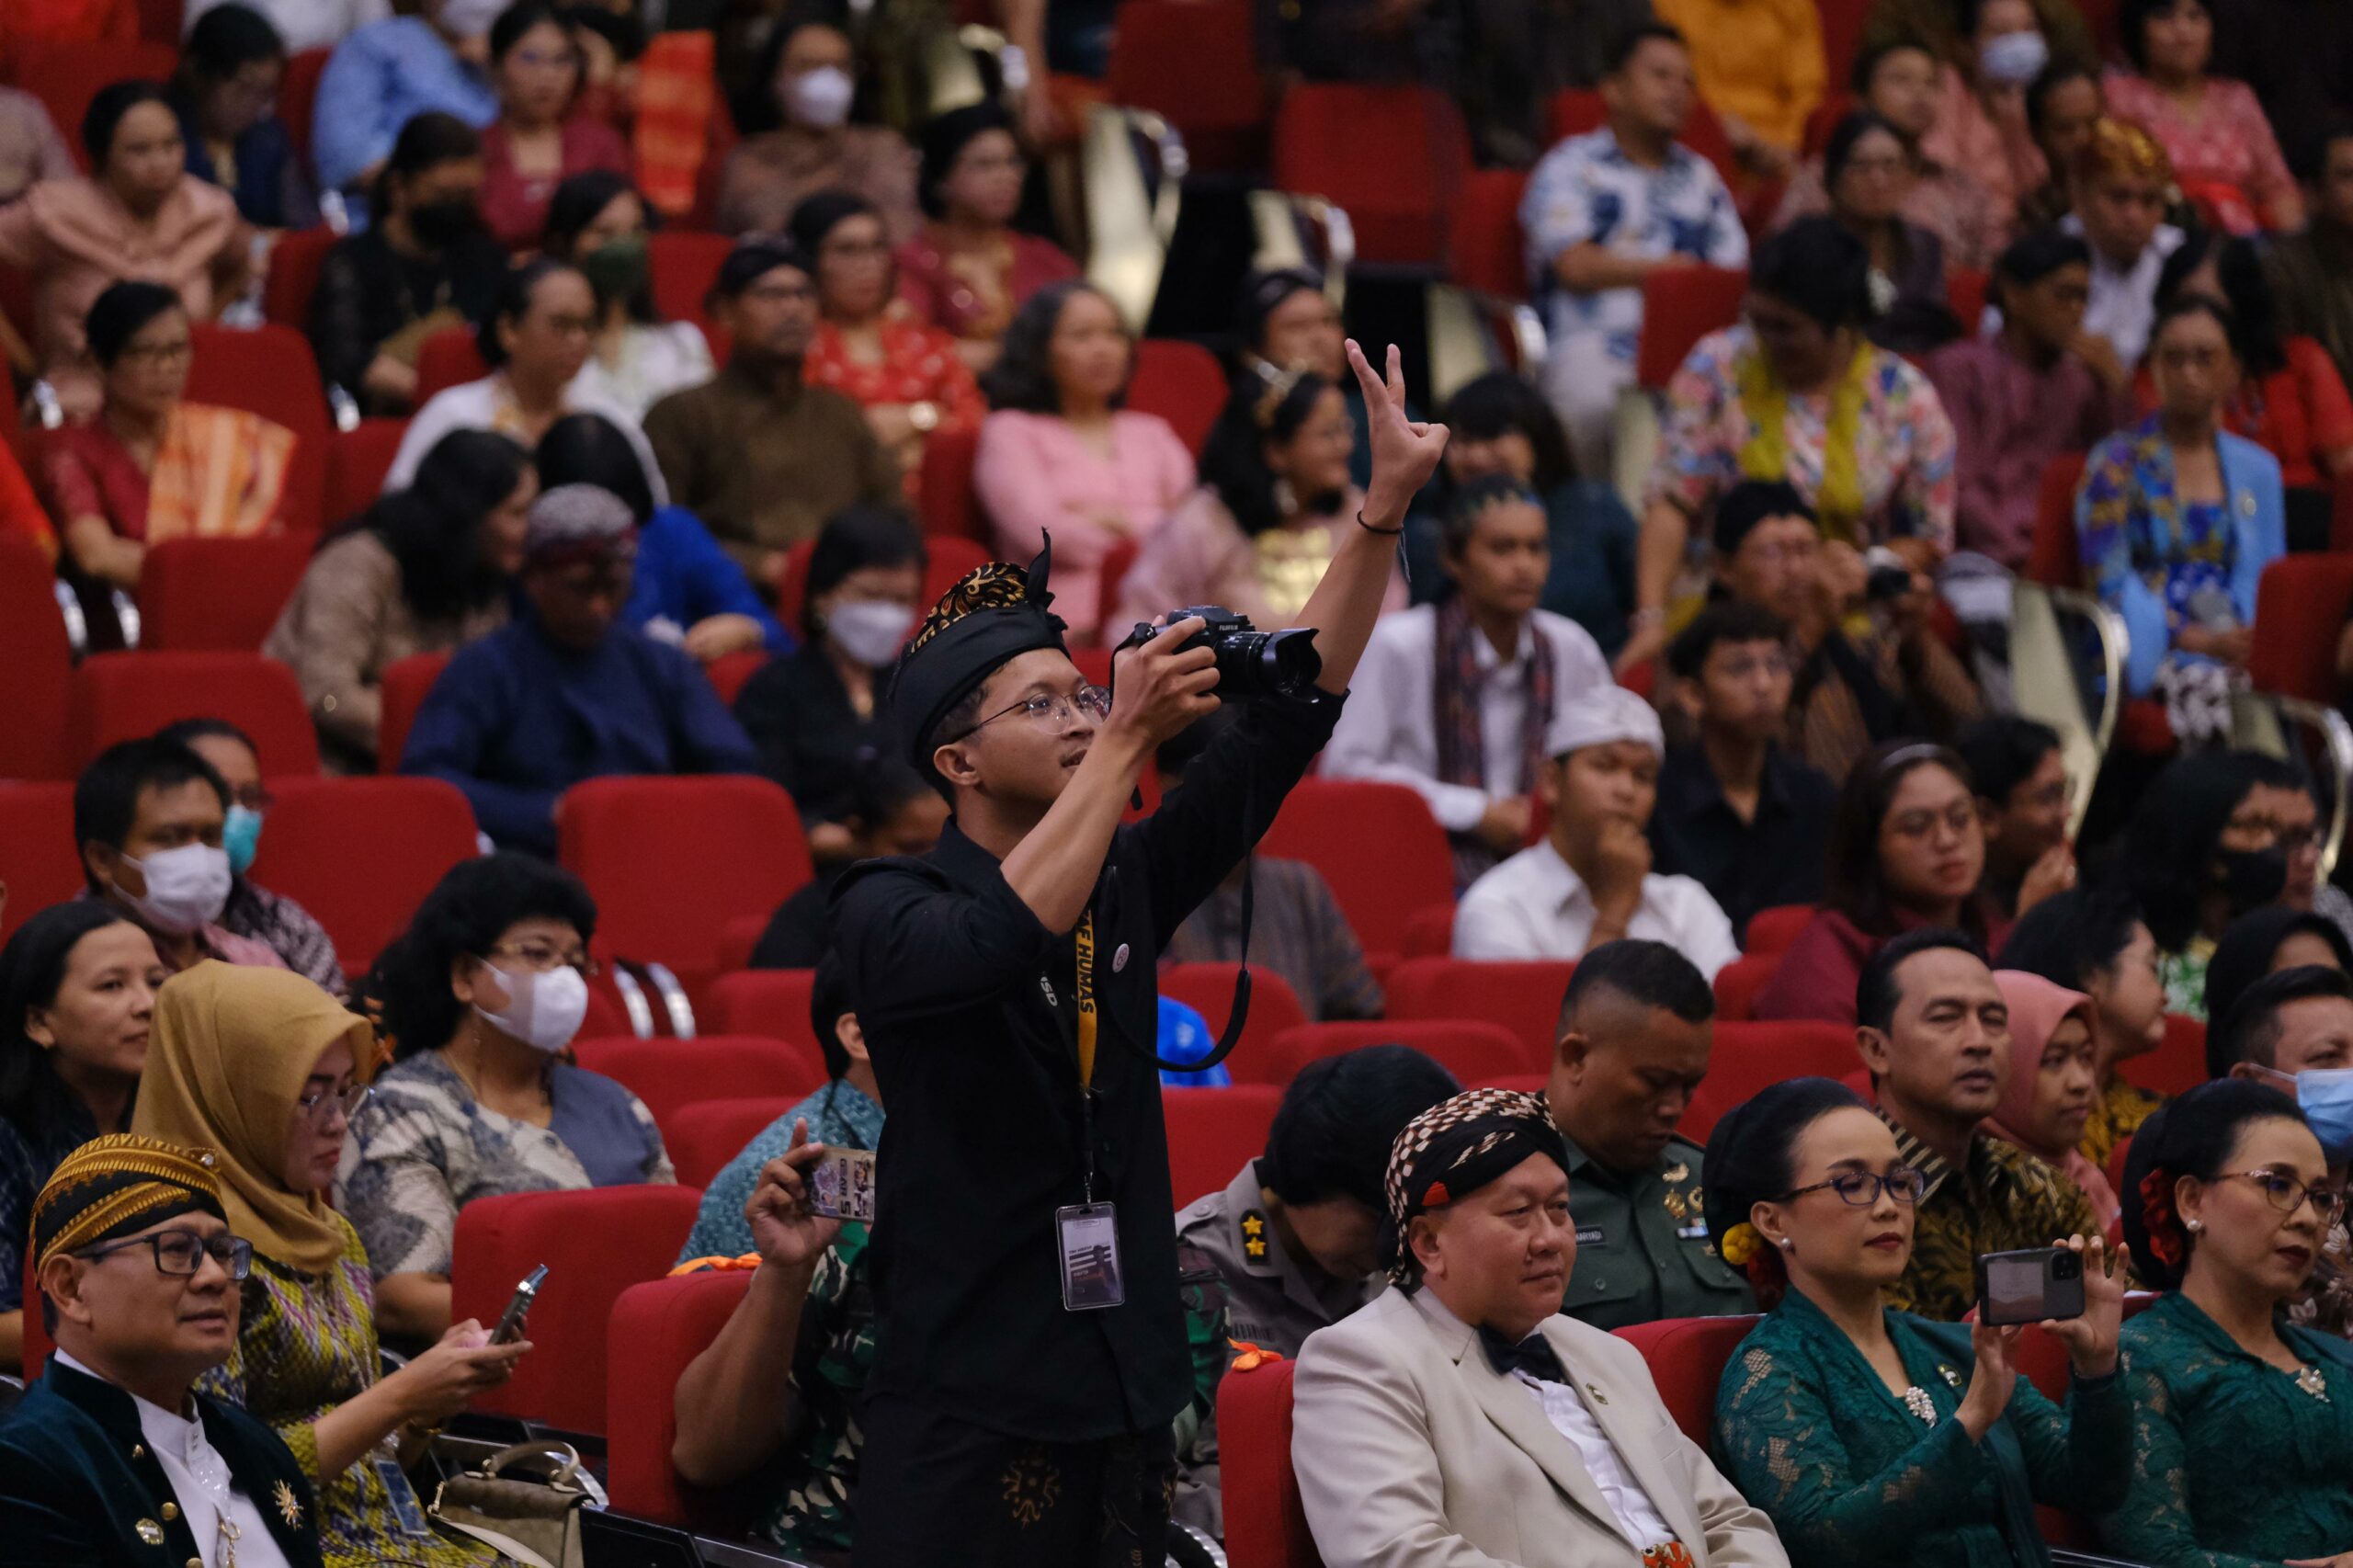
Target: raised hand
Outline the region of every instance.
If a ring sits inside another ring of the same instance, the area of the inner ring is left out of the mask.
[[[1992,1326],[1977,1323],[1971,1324],[1973,1372],[1956,1416],[1968,1430],[1973,1439],[1982,1439],[1993,1424],[2004,1415],[2018,1378],[2015,1351],[2021,1332],[2018,1326]]]
[[[765,1165],[744,1211],[752,1232],[755,1248],[764,1264],[790,1269],[810,1270],[840,1233],[841,1221],[816,1214],[810,1203],[804,1172],[826,1153],[825,1145],[810,1141],[805,1119],[797,1119],[788,1151]]]
[[[2078,1318],[2047,1321],[2040,1326],[2067,1346],[2075,1375],[2086,1379],[2103,1378],[2116,1370],[2129,1249],[2120,1246],[2110,1254],[2101,1235],[2073,1236],[2052,1244],[2078,1253],[2082,1260],[2086,1311]]]
[[[1400,527],[1412,499],[1431,477],[1445,449],[1449,433],[1445,425],[1407,419],[1401,353],[1393,344],[1387,349],[1386,378],[1376,375],[1359,346],[1351,338],[1346,350],[1368,407],[1373,472],[1364,513],[1369,525],[1383,530]]]

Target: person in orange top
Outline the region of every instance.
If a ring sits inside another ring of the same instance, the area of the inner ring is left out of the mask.
[[[910,500],[917,492],[924,446],[935,430],[976,430],[987,409],[974,379],[949,334],[914,319],[903,305],[895,307],[893,263],[882,217],[870,201],[846,190],[833,189],[806,198],[794,209],[788,230],[792,242],[813,261],[822,319],[804,363],[804,381],[838,391],[861,405],[877,440],[896,455]]]
[[[1815,0],[1656,0],[1659,18],[1677,28],[1688,42],[1700,97],[1718,116],[1745,169],[1768,178],[1787,175],[1800,147],[1808,119],[1824,97],[1827,69]]]

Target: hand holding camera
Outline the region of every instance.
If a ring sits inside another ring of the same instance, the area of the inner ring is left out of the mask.
[[[1200,615],[1188,613],[1157,629],[1141,624],[1114,653],[1113,705],[1106,728],[1132,735],[1147,756],[1162,744],[1221,706],[1215,691],[1220,676],[1215,652],[1199,637],[1208,623]]]
[[[2074,1236],[2054,1244],[2053,1253],[2075,1265],[2080,1273],[2082,1308],[2076,1315],[2046,1322],[2042,1326],[2067,1346],[2075,1375],[2087,1380],[2106,1377],[2116,1369],[2130,1250],[2120,1244],[2111,1252],[2100,1234]]]

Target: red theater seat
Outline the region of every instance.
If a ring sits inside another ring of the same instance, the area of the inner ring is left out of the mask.
[[[311,151],[319,84],[332,50],[315,49],[293,54],[287,62],[279,85],[277,111],[303,169],[312,167]]]
[[[1127,393],[1126,406],[1138,412],[1155,414],[1166,420],[1197,457],[1228,398],[1228,378],[1213,355],[1195,343],[1168,339],[1144,339],[1138,344],[1133,375]],[[1194,6],[1197,0],[1176,0],[1180,5]]]
[[[1449,275],[1451,281],[1464,288],[1506,300],[1527,298],[1529,283],[1518,213],[1529,176],[1523,171],[1508,169],[1478,169],[1466,178],[1449,236]]]
[[[2040,479],[2037,514],[2025,575],[2031,581],[2052,586],[2081,588],[2084,585],[2075,518],[2075,497],[2086,465],[2086,454],[2067,453],[2048,461]]]
[[[581,1066],[616,1079],[645,1103],[668,1141],[674,1118],[689,1105],[710,1100],[716,1095],[798,1099],[825,1083],[824,1064],[805,1045],[780,1039],[745,1035],[705,1035],[691,1039],[625,1037],[581,1040],[574,1048]]]
[[[1286,1085],[1304,1066],[1316,1060],[1378,1044],[1402,1044],[1421,1051],[1441,1063],[1462,1085],[1528,1073],[1527,1051],[1521,1040],[1499,1025],[1469,1019],[1400,1019],[1389,1021],[1357,1021],[1308,1024],[1283,1030],[1265,1051],[1245,1055],[1239,1051],[1230,1060],[1237,1079]]]
[[[1387,986],[1389,1011],[1393,1018],[1470,1018],[1497,1024],[1512,1033],[1525,1051],[1523,1071],[1548,1071],[1552,1061],[1561,1005],[1574,963],[1563,960],[1487,962],[1450,959],[1416,959],[1403,963],[1390,975]]]
[[[991,532],[976,492],[973,476],[978,437],[977,429],[941,429],[926,437],[918,479],[917,512],[924,531],[934,538],[955,537],[986,542]]]
[[[73,828],[73,784],[62,781],[0,783],[0,881],[8,887],[7,912],[14,915],[1,929],[13,929],[40,910],[70,898],[85,888],[85,878]],[[0,1237],[0,1246],[14,1243]]]
[[[1276,115],[1269,162],[1271,182],[1279,190],[1324,197],[1346,211],[1355,230],[1359,262],[1433,267],[1443,262],[1449,214],[1472,163],[1468,134],[1455,104],[1434,89],[1417,85],[1371,85],[1305,82],[1289,88]]]
[[[381,714],[379,727],[379,771],[385,774],[397,773],[407,733],[427,695],[450,660],[449,653],[419,653],[396,661],[384,668],[381,682]]]
[[[536,1350],[517,1362],[512,1379],[476,1396],[477,1410],[541,1422],[565,1431],[597,1435],[606,1419],[608,1329],[615,1301],[631,1285],[663,1278],[674,1264],[698,1210],[700,1190],[678,1186],[633,1185],[478,1199],[460,1209],[455,1233],[451,1278],[453,1320],[495,1324],[517,1283],[542,1263],[551,1270],[531,1308],[527,1335]]]
[[[0,779],[70,779],[76,768],[68,738],[74,674],[72,644],[55,595],[55,573],[51,562],[29,540],[0,536]]]
[[[1304,1007],[1287,982],[1262,965],[1251,967],[1251,997],[1241,1040],[1231,1061],[1268,1049],[1280,1033],[1309,1022]],[[1158,978],[1160,995],[1191,1006],[1201,1014],[1213,1039],[1224,1028],[1231,1011],[1239,965],[1225,963],[1182,963],[1164,968]]]
[[[150,651],[258,651],[305,571],[318,541],[314,533],[298,532],[251,538],[176,538],[151,547],[141,570],[138,596],[142,623],[142,648]]]
[[[715,358],[724,359],[724,347],[708,316],[705,304],[721,267],[736,243],[731,236],[680,229],[654,233],[647,239],[651,286],[655,311],[662,320],[693,322],[710,338]]]
[[[760,970],[722,974],[710,987],[707,1002],[713,1031],[759,1035],[794,1042],[814,1051],[819,1049],[810,1015],[814,971],[808,970]]]
[[[76,165],[88,174],[89,161],[78,132],[92,99],[104,85],[129,78],[167,83],[176,71],[179,51],[174,43],[129,40],[45,39],[31,35],[13,41],[13,83],[40,100],[61,132]]]
[[[288,429],[296,437],[278,517],[287,528],[316,534],[322,524],[330,426],[319,369],[309,341],[300,330],[270,324],[242,330],[200,323],[193,328],[194,348],[186,394],[188,401],[247,411]]]
[[[1455,908],[1449,903],[1417,912],[1407,920],[1402,941],[1401,958],[1444,957],[1450,953]]]
[[[447,388],[482,380],[490,370],[481,353],[472,329],[461,325],[439,329],[425,339],[420,348],[415,404],[420,408],[431,396]]]
[[[1367,953],[1403,953],[1408,926],[1422,911],[1454,903],[1453,865],[1446,836],[1420,795],[1405,785],[1378,781],[1309,778],[1293,788],[1259,847],[1267,856],[1306,860],[1322,873]],[[1367,846],[1379,846],[1379,854],[1367,854]]]
[[[1747,289],[1745,271],[1703,267],[1680,267],[1655,271],[1644,281],[1643,323],[1637,350],[1637,381],[1647,389],[1663,390],[1695,345],[1705,335],[1737,323]]]
[[[1783,954],[1778,952],[1752,952],[1733,960],[1718,972],[1713,983],[1720,1021],[1744,1021],[1751,1017],[1755,997],[1778,969]]]
[[[1173,1197],[1179,1209],[1204,1196],[1223,1190],[1245,1162],[1264,1153],[1267,1133],[1281,1099],[1281,1090],[1265,1085],[1236,1085],[1217,1088],[1163,1086],[1162,1091]]]
[[[1229,0],[1122,0],[1109,55],[1108,83],[1112,102],[1161,113],[1182,136],[1194,170],[1233,173],[1256,165],[1262,156],[1269,97],[1268,85],[1258,66],[1253,6]]]
[[[271,776],[316,775],[320,769],[317,742],[301,690],[290,669],[256,653],[118,653],[95,655],[85,661],[74,676],[70,748],[78,767],[116,742],[146,736],[179,719],[204,717],[224,719],[248,733]]]
[[[747,1146],[754,1138],[807,1097],[802,1094],[778,1096],[699,1100],[675,1108],[663,1122],[665,1142],[681,1184],[704,1187]]]
[[[564,792],[558,808],[559,860],[580,877],[601,906],[597,947],[618,958],[664,963],[683,975],[704,977],[718,973],[721,929],[732,918],[771,912],[813,875],[805,835],[789,794],[769,779],[742,776],[590,778]]]
[[[745,683],[769,662],[771,655],[764,647],[739,651],[723,655],[705,666],[705,674],[722,703],[732,707]]]
[[[1760,1319],[1756,1314],[1663,1320],[1616,1330],[1617,1335],[1641,1350],[1664,1403],[1686,1436],[1704,1450],[1712,1451],[1712,1423],[1721,1375],[1733,1352]]]
[[[2205,1051],[2208,1025],[2187,1016],[2166,1014],[2165,1040],[2153,1051],[2120,1061],[2117,1070],[2126,1081],[2165,1096],[2177,1096],[2206,1081],[2209,1076]]]
[[[1712,1051],[1707,1075],[1692,1097],[1677,1129],[1685,1137],[1702,1143],[1714,1125],[1731,1108],[1774,1084],[1799,1077],[1819,1076],[1840,1080],[1859,1063],[1853,1028],[1826,1021],[1785,1020],[1748,1021],[1719,1019],[1714,1028]]]
[[[321,226],[285,233],[270,248],[264,294],[264,315],[268,322],[302,333],[308,329],[311,306],[327,254],[340,236],[331,228]]]
[[[296,901],[326,928],[347,973],[356,977],[406,926],[419,903],[449,869],[476,854],[476,824],[465,795],[447,782],[427,778],[286,778],[272,782],[274,799],[253,871],[258,884]]]
[[[331,437],[328,454],[327,488],[322,511],[329,528],[364,513],[382,493],[385,481],[408,426],[404,418],[367,418],[349,431],[339,431]]]
[[[1748,956],[1772,955],[1785,952],[1816,912],[1816,906],[1806,904],[1790,904],[1761,909],[1750,917],[1742,949]]]
[[[2353,554],[2290,554],[2267,565],[2261,576],[2248,673],[2256,688],[2333,706],[2341,688],[2336,666],[2336,642],[2353,609]]]
[[[1291,1460],[1294,1361],[1283,1359],[1263,1362],[1245,1373],[1230,1371],[1218,1383],[1217,1414],[1227,1552],[1235,1568],[1323,1568],[1307,1522]]]
[[[598,1356],[609,1371],[607,1391],[607,1488],[612,1508],[676,1527],[708,1528],[750,1524],[754,1510],[747,1498],[734,1501],[685,1485],[672,1467],[671,1453],[676,1436],[675,1392],[687,1367],[714,1341],[749,1290],[752,1270],[708,1272],[635,1284],[620,1293]]]

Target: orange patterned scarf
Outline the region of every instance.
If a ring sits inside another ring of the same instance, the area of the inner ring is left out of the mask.
[[[151,478],[145,540],[150,546],[177,537],[247,537],[276,530],[296,437],[288,429],[242,410],[183,403],[172,411]]]

